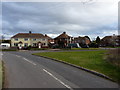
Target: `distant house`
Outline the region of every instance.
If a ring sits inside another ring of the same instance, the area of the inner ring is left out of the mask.
[[[58,44],[64,47],[66,47],[70,42],[71,44],[71,40],[72,38],[68,35],[65,33],[67,32],[63,32],[63,33],[59,35],[59,36],[54,39],[55,40],[55,44]]]
[[[54,39],[50,37],[46,34],[45,35],[45,36],[48,40],[49,45],[50,44],[54,44]]]
[[[48,40],[48,46],[51,48],[54,44],[54,39],[48,36],[47,35],[46,33],[45,36]]]
[[[31,31],[28,33],[19,33],[15,35],[12,37],[11,38],[11,47],[27,47],[25,46],[38,47],[38,46],[41,47],[47,47],[48,45],[48,38],[46,38],[43,34],[37,33],[31,33]]]
[[[82,37],[78,36],[80,37],[75,37],[74,39],[74,43],[85,44],[87,45],[91,43],[89,42],[91,42],[89,38],[85,37]]]
[[[111,36],[105,36],[102,40],[101,38],[100,46],[105,46],[103,47],[108,46],[120,46],[120,35],[115,35]]]

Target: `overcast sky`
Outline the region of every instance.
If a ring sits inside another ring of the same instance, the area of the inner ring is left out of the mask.
[[[34,33],[38,33],[47,34],[53,38],[65,31],[68,35],[75,37],[80,36],[86,36],[86,35],[93,39],[94,38],[95,38],[98,36],[103,37],[107,35],[111,35],[119,33],[118,32],[118,8],[117,4],[119,3],[107,2],[100,2],[86,3],[84,4],[80,2],[56,2],[57,3],[53,2],[3,2],[2,5],[2,31],[3,33],[7,38],[18,33],[26,33],[30,31],[31,31]]]

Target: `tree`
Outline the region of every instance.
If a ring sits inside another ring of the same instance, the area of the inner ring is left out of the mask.
[[[99,46],[101,40],[100,40],[99,36],[97,36],[96,41],[96,42]]]

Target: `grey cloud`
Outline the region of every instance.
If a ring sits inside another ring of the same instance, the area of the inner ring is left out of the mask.
[[[34,3],[26,2],[8,2],[10,3],[4,2],[2,5],[3,12],[2,13],[3,29],[2,27],[3,32],[8,33],[9,33],[12,35],[19,32],[27,32],[30,30],[34,31],[32,32],[37,32],[45,34],[58,34],[63,32],[64,31],[73,36],[80,35],[88,35],[93,36],[93,34],[99,35],[103,36],[105,31],[109,31],[108,32],[115,30],[117,26],[116,24],[117,22],[117,15],[114,13],[117,13],[113,4],[111,3],[106,4],[102,3],[93,3],[84,5],[81,3],[62,3],[58,2],[54,3],[50,2],[49,3],[45,2]],[[111,13],[111,10],[115,10],[113,11]],[[110,6],[113,5],[112,7]]]

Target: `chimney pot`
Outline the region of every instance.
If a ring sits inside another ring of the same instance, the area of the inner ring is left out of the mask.
[[[30,34],[33,32],[29,31]]]
[[[63,32],[63,34],[66,34],[66,32]]]

